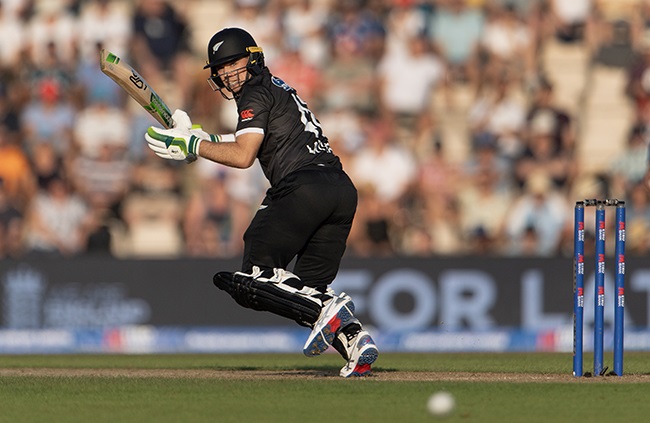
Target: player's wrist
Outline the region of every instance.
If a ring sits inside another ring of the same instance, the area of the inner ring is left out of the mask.
[[[203,139],[194,135],[191,135],[188,141],[188,153],[198,155],[196,156],[200,155],[199,153],[200,149],[200,145],[203,140]]]
[[[203,136],[192,135],[189,140],[188,151],[196,155],[200,155],[200,146],[202,142],[210,142],[217,143],[221,142],[221,136],[217,134],[207,134],[207,137]]]

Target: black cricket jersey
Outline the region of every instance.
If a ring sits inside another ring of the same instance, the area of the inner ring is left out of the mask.
[[[310,165],[322,165],[341,168],[340,160],[333,152],[323,132],[319,122],[304,102],[298,96],[295,90],[265,68],[261,74],[254,77],[244,85],[236,101],[238,110],[238,120],[236,135],[251,132],[263,134],[264,138],[257,155],[264,173],[273,187],[288,174]]]

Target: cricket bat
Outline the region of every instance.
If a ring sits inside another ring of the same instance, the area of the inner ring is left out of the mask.
[[[100,53],[100,67],[101,71],[119,85],[157,121],[169,130],[173,125],[172,114],[169,108],[159,95],[154,91],[140,74],[127,63],[119,57],[103,48]],[[189,162],[196,160],[196,155],[188,155],[186,161]]]

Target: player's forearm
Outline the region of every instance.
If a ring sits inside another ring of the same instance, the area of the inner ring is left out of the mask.
[[[244,169],[250,167],[253,163],[256,157],[246,148],[236,141],[235,142],[201,142],[198,153],[202,157],[215,162],[231,167]],[[229,137],[227,136],[221,136],[224,141],[228,141]]]

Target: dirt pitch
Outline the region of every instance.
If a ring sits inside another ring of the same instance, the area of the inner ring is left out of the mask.
[[[211,370],[207,369],[195,370],[167,369],[104,369],[56,368],[0,368],[0,377],[15,376],[40,377],[104,377],[108,378],[117,377],[144,378],[212,379],[266,380],[317,379],[340,378],[335,373],[313,370],[288,370],[284,371],[256,370]],[[388,371],[376,370],[373,375],[365,379],[381,381],[439,381],[462,382],[499,382],[522,383],[650,383],[650,374],[632,374],[621,377],[611,376],[594,378],[590,377],[575,378],[570,375],[521,373],[482,373],[460,372],[416,372]]]

